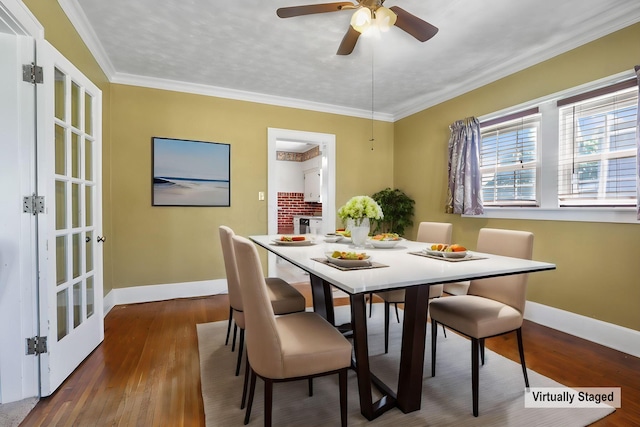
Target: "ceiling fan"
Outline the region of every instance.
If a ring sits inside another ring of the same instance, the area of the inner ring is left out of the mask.
[[[438,28],[421,19],[399,7],[395,6],[388,8],[382,6],[385,0],[356,0],[357,4],[350,2],[341,2],[285,7],[277,9],[277,15],[281,18],[287,18],[305,15],[346,10],[356,10],[352,17],[350,25],[337,51],[337,55],[349,55],[353,50],[361,33],[372,27],[385,31],[394,25],[403,30],[421,42],[425,42],[434,36],[438,32]]]

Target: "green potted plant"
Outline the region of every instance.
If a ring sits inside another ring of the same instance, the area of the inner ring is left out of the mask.
[[[375,220],[375,227],[372,234],[385,233],[396,233],[402,236],[406,227],[413,225],[414,207],[415,201],[408,196],[403,191],[396,189],[387,188],[374,194],[372,197],[380,206],[385,214],[383,218]]]

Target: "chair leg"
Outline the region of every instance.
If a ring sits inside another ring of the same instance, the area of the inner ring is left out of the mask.
[[[309,378],[308,381],[308,394],[310,397],[313,396],[313,378]]]
[[[485,363],[485,339],[483,338],[481,339],[479,339],[479,347],[480,351],[481,363],[483,366]]]
[[[385,316],[384,317],[385,337],[384,335],[385,345],[385,354],[389,353],[388,352],[389,332],[389,315],[390,303],[386,301],[384,303]]]
[[[264,383],[264,427],[272,427],[272,411],[273,389],[273,380],[264,378]]]
[[[339,371],[340,402],[341,420],[341,427],[347,427],[347,369],[343,369]]]
[[[526,366],[525,359],[522,337],[522,332],[521,328],[516,329],[518,345],[520,355],[520,359],[524,377],[526,388],[529,389],[529,383]]]
[[[397,323],[400,323],[398,307],[398,303],[394,303],[395,308],[396,320],[397,318]]]
[[[373,293],[369,293],[369,311],[369,316],[371,319],[372,314],[373,302]]]
[[[234,324],[234,329],[232,343],[232,347],[231,351],[234,352],[235,350],[236,341],[237,331],[238,327],[237,324]]]
[[[248,359],[245,362],[245,372],[243,384],[243,389],[241,405],[240,409],[244,409],[245,407],[246,400],[247,396],[248,385],[250,374],[250,365]]]
[[[229,310],[229,317],[227,331],[226,335],[225,346],[228,345],[230,334],[231,327],[232,323],[233,313],[233,309],[230,305]]]
[[[435,377],[436,361],[436,353],[437,323],[435,320],[431,319],[431,329],[432,337],[431,341],[432,363],[432,377]]]
[[[445,339],[447,337],[446,333],[446,329],[444,324],[442,324],[442,328]]]
[[[246,425],[249,423],[252,406],[255,391],[256,379],[256,374],[251,367],[250,370],[250,379],[249,394],[247,406],[244,423]]]
[[[244,342],[244,329],[240,328],[240,337],[239,341],[238,350],[237,364],[236,369],[235,376],[238,376],[240,370],[242,358]]]
[[[478,339],[472,337],[471,341],[472,377],[472,388],[473,410],[473,415],[478,418],[478,409],[479,377],[479,344]]]

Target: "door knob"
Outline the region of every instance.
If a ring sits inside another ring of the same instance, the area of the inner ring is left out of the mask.
[[[97,242],[104,242],[106,241],[106,237],[102,236],[98,236],[97,238]]]

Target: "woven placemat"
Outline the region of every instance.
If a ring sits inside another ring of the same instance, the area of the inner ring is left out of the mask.
[[[444,261],[451,262],[458,262],[469,261],[473,260],[486,259],[486,257],[476,256],[478,255],[471,255],[470,257],[458,258],[446,258],[441,256],[431,255],[424,252],[407,252],[410,254],[425,257]]]
[[[359,270],[368,269],[388,267],[388,265],[383,264],[372,261],[370,265],[366,266],[346,267],[340,266],[330,262],[325,258],[310,258],[313,260],[319,262],[337,269],[343,271]]]

